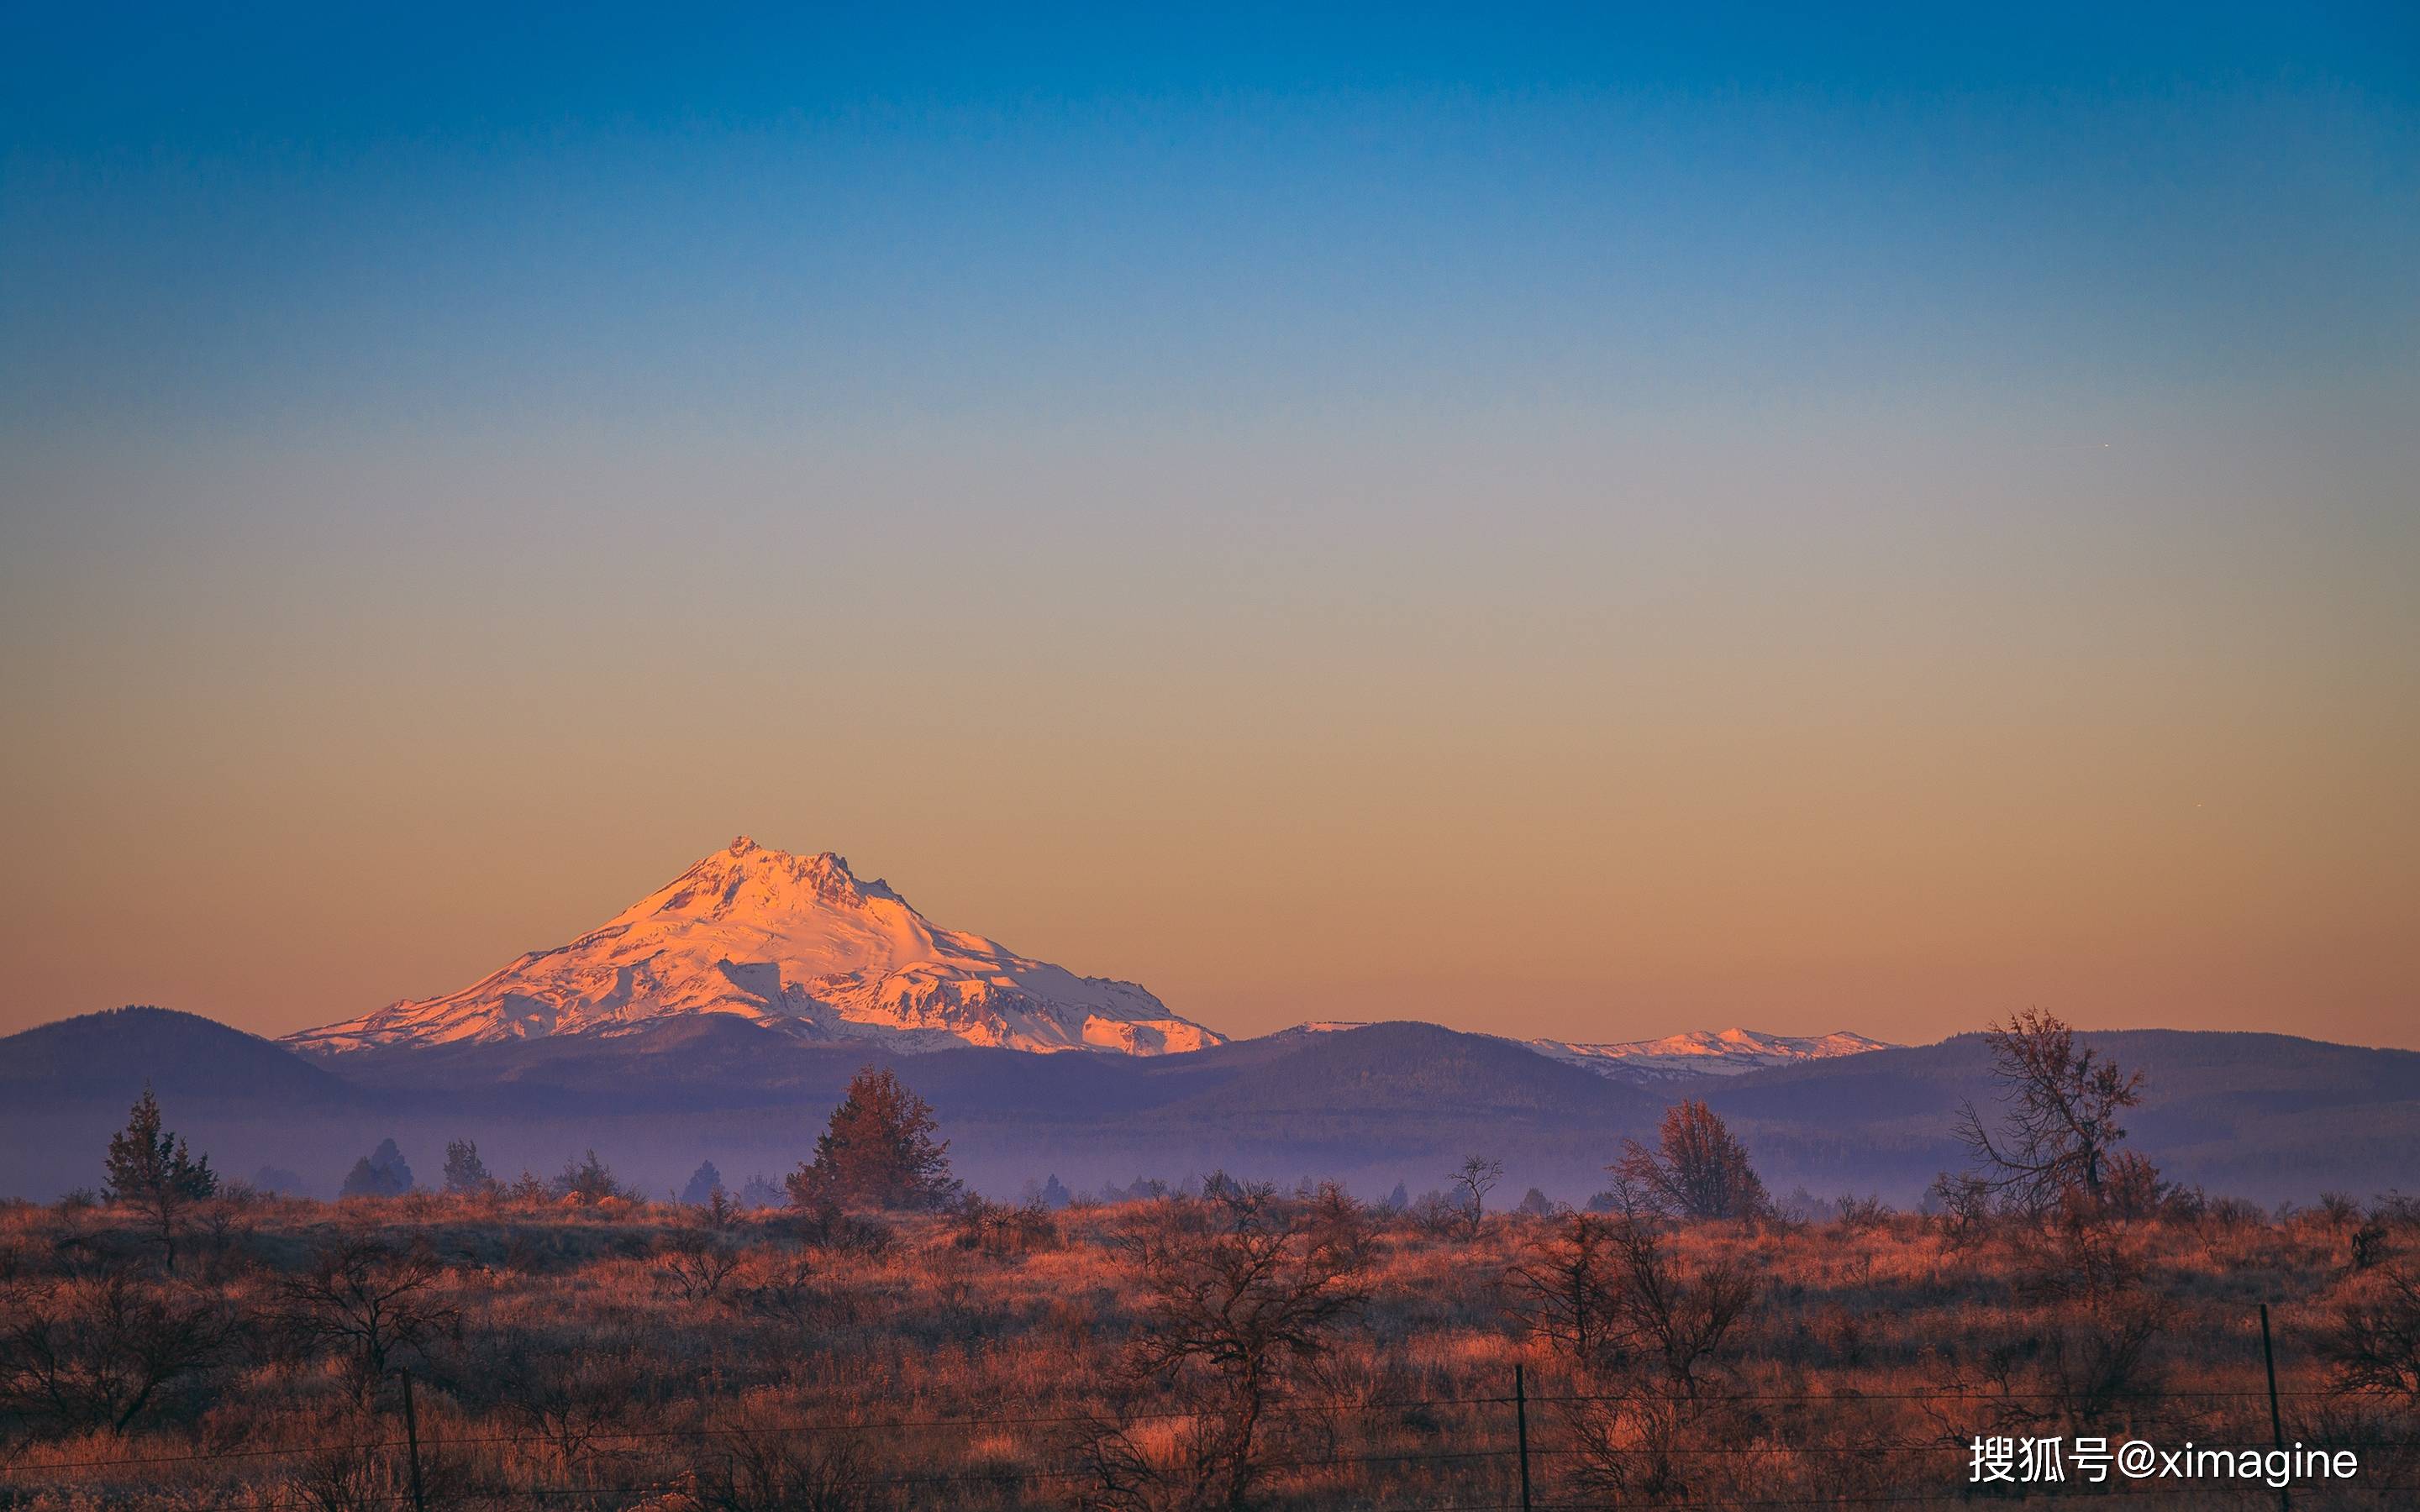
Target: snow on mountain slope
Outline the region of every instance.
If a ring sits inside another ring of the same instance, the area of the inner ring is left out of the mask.
[[[364,1017],[290,1035],[287,1043],[318,1052],[628,1030],[674,1014],[733,1013],[814,1040],[875,1039],[897,1048],[933,1049],[970,1044],[1041,1052],[1087,1049],[1152,1056],[1223,1043],[1223,1036],[1175,1015],[1138,984],[1086,977],[1016,954],[988,937],[936,928],[881,880],[860,880],[837,855],[796,856],[740,838],[595,930],[555,949],[532,952],[456,994],[396,1003]]]
[[[1590,1043],[1546,1039],[1509,1040],[1541,1055],[1610,1077],[1644,1082],[1708,1075],[1734,1075],[1773,1066],[1856,1054],[1893,1046],[1885,1041],[1843,1030],[1817,1037],[1787,1037],[1737,1028],[1691,1031],[1655,1040],[1625,1042]],[[1371,1026],[1362,1021],[1313,1020],[1274,1032],[1271,1039],[1346,1032]]]
[[[1606,1074],[1642,1080],[1657,1080],[1710,1075],[1733,1075],[1778,1065],[1853,1055],[1890,1047],[1886,1042],[1843,1030],[1816,1037],[1787,1037],[1737,1028],[1692,1031],[1655,1040],[1608,1043],[1587,1043],[1541,1039],[1523,1041],[1543,1055]]]

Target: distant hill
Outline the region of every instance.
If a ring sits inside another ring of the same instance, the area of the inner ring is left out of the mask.
[[[186,1135],[223,1175],[244,1176],[264,1164],[292,1168],[361,1101],[354,1088],[282,1046],[197,1015],[153,1007],[127,1007],[78,1016],[0,1038],[0,1197],[21,1195],[50,1198],[72,1187],[99,1187],[108,1137],[125,1123],[129,1108],[148,1084],[162,1103],[169,1130]]]
[[[1171,1180],[1218,1167],[1267,1179],[1339,1178],[1366,1193],[1435,1188],[1467,1153],[1505,1159],[1507,1199],[1532,1183],[1575,1203],[1599,1189],[1625,1137],[1649,1137],[1670,1100],[1702,1095],[1740,1131],[1774,1191],[1876,1192],[1903,1204],[1962,1158],[1951,1131],[1962,1100],[1988,1106],[1995,1091],[1981,1037],[1828,1057],[1683,1083],[1642,1086],[1539,1054],[1516,1041],[1410,1022],[1240,1041],[1178,1056],[1044,1054],[970,1046],[918,1054],[887,1043],[815,1041],[732,1014],[678,1015],[623,1033],[372,1049],[318,1061],[191,1015],[133,1009],[65,1022],[0,1041],[0,1192],[48,1196],[97,1166],[99,1147],[148,1074],[170,1118],[232,1172],[269,1163],[300,1171],[307,1187],[329,1195],[352,1160],[392,1136],[415,1165],[434,1165],[450,1137],[477,1137],[492,1169],[550,1171],[589,1146],[651,1191],[674,1185],[707,1158],[732,1180],[785,1171],[802,1158],[850,1075],[864,1063],[892,1065],[938,1109],[957,1169],[982,1189],[1003,1195],[1051,1173],[1078,1189],[1145,1174]],[[2149,1077],[2149,1096],[2129,1120],[2134,1143],[2173,1177],[2264,1202],[2411,1185],[2420,1166],[2420,1055],[2263,1035],[2125,1030],[2086,1037]]]
[[[2145,1102],[2125,1118],[2132,1143],[2173,1178],[2200,1182],[2215,1193],[2308,1201],[2327,1188],[2365,1193],[2412,1184],[2420,1176],[2420,1052],[2356,1047],[2274,1034],[2165,1030],[2087,1031],[2083,1040],[2147,1077]],[[1907,1195],[1963,1160],[1951,1131],[1960,1106],[1970,1100],[1988,1114],[1998,1094],[1984,1037],[1969,1033],[1929,1046],[1896,1048],[1765,1071],[1697,1090],[1740,1130],[1770,1170],[1828,1196],[1846,1185]]]
[[[1199,1139],[1215,1130],[1249,1143],[1373,1142],[1428,1137],[1457,1119],[1486,1127],[1508,1119],[1546,1129],[1604,1128],[1661,1110],[1663,1100],[1539,1056],[1511,1041],[1414,1023],[1384,1024],[1290,1041],[1253,1040],[1172,1057],[1046,1056],[978,1047],[912,1055],[878,1046],[805,1042],[732,1017],[675,1021],[635,1035],[555,1037],[520,1043],[362,1052],[333,1064],[361,1088],[389,1101],[429,1101],[460,1107],[609,1108],[620,1112],[830,1105],[861,1065],[892,1065],[954,1122],[998,1122],[1005,1131],[1081,1130],[1084,1137]]]
[[[1729,1077],[1768,1068],[1890,1048],[1887,1042],[1845,1030],[1811,1037],[1789,1037],[1739,1027],[1716,1030],[1694,1030],[1643,1041],[1594,1042],[1536,1038],[1508,1041],[1548,1057],[1605,1076],[1668,1090],[1705,1076]],[[1372,1027],[1367,1021],[1312,1020],[1282,1029],[1264,1038],[1283,1042]]]
[[[346,1084],[281,1045],[194,1014],[149,1006],[130,1006],[70,1018],[0,1038],[0,1085],[13,1098],[41,1101],[116,1099],[131,1103],[147,1083],[159,1095],[244,1099],[284,1103],[342,1103],[353,1095]]]

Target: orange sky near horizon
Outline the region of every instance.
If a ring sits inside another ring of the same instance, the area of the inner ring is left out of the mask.
[[[1619,1041],[1720,1025],[1924,1041],[2034,1005],[2088,1025],[2262,1029],[2419,1047],[2420,640],[2407,571],[2420,529],[2397,496],[2412,445],[2347,460],[2256,415],[2137,426],[2111,449],[2040,445],[2034,416],[1927,427],[1857,406],[1791,415],[1739,440],[1682,415],[1625,429],[1575,414],[1333,438],[1274,423],[1221,435],[907,437],[812,448],[759,437],[699,451],[647,436],[422,453],[408,438],[337,438],[316,449],[130,454],[38,478],[62,510],[17,522],[0,609],[8,645],[0,1030],[145,1000],[274,1034],[446,991],[598,922],[739,831],[783,850],[838,850],[936,919],[1087,973],[1139,980],[1181,1013],[1236,1035],[1316,1017],[1412,1017],[1522,1035]]]

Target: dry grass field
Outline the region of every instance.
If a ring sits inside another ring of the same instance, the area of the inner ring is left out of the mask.
[[[2270,1302],[2285,1441],[2360,1446],[2350,1487],[2297,1486],[2294,1506],[2397,1506],[2418,1502],[2419,1227],[2410,1204],[2331,1204],[2282,1217],[2219,1202],[2132,1221],[1965,1223],[1849,1205],[1838,1217],[1684,1223],[1601,1215],[1370,1211],[1341,1195],[1228,1187],[1199,1195],[1048,1211],[972,1202],[919,1216],[722,1211],[627,1199],[418,1194],[330,1205],[232,1192],[187,1207],[172,1273],[154,1228],[118,1205],[14,1206],[0,1220],[0,1505],[54,1512],[102,1507],[721,1509],[970,1507],[1469,1508],[1520,1506],[1524,1431],[1532,1506],[1946,1506],[2121,1494],[2143,1505],[2270,1507],[2277,1493],[2257,1484],[2128,1482],[1968,1486],[1975,1436],[2089,1435],[2264,1449],[2272,1434],[2258,1304]]]

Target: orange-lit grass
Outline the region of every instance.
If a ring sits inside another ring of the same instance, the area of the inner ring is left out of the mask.
[[[1005,1256],[961,1249],[946,1219],[902,1219],[881,1252],[809,1251],[775,1214],[747,1217],[727,1238],[744,1256],[722,1296],[684,1298],[658,1273],[661,1255],[696,1217],[665,1205],[532,1206],[418,1197],[339,1206],[270,1199],[210,1212],[173,1286],[203,1290],[247,1319],[235,1349],[118,1433],[10,1421],[0,1458],[0,1504],[40,1509],[396,1506],[405,1489],[395,1391],[357,1404],[336,1361],[278,1347],[269,1322],[278,1285],[328,1233],[352,1227],[447,1257],[442,1301],[460,1318],[458,1334],[418,1363],[416,1398],[433,1505],[657,1508],[741,1504],[752,1460],[786,1456],[869,1506],[1074,1506],[1086,1489],[1073,1447],[1085,1419],[1124,1410],[1145,1454],[1176,1455],[1183,1404],[1137,1398],[1115,1368],[1141,1308],[1115,1240],[1153,1215],[1148,1203],[1062,1214],[1059,1242]],[[2096,1423],[2060,1419],[2060,1372],[2044,1341],[2091,1327],[2089,1317],[2024,1283],[2041,1263],[2007,1237],[1955,1254],[1923,1220],[1900,1215],[1877,1227],[1709,1226],[1670,1237],[1682,1271],[1730,1255],[1760,1278],[1763,1294],[1720,1373],[1720,1397],[1678,1442],[1699,1500],[1921,1496],[1956,1504],[1972,1433],[2143,1432],[2163,1441],[2263,1445],[2269,1437],[2255,1306],[2274,1302],[2288,1438],[2347,1430],[2412,1437],[2408,1412],[2331,1401],[2313,1341],[2350,1278],[2343,1235],[2318,1222],[2132,1226],[2118,1240],[2166,1312],[2130,1396]],[[1504,1274],[1545,1225],[1502,1217],[1467,1242],[1381,1223],[1367,1311],[1288,1406],[1263,1493],[1280,1507],[1418,1507],[1502,1500],[1512,1483],[1512,1369],[1526,1372],[1539,1484],[1563,1487],[1591,1400],[1650,1386],[1652,1370],[1586,1373],[1528,1332]],[[140,1229],[108,1211],[18,1208],[0,1211],[0,1275],[35,1289],[75,1269],[150,1263]],[[588,1380],[585,1428],[564,1433],[499,1393],[507,1356]],[[1617,1455],[1643,1456],[1656,1444],[1652,1421],[1615,1415],[1598,1421]],[[2195,1504],[2267,1505],[2265,1490]]]

